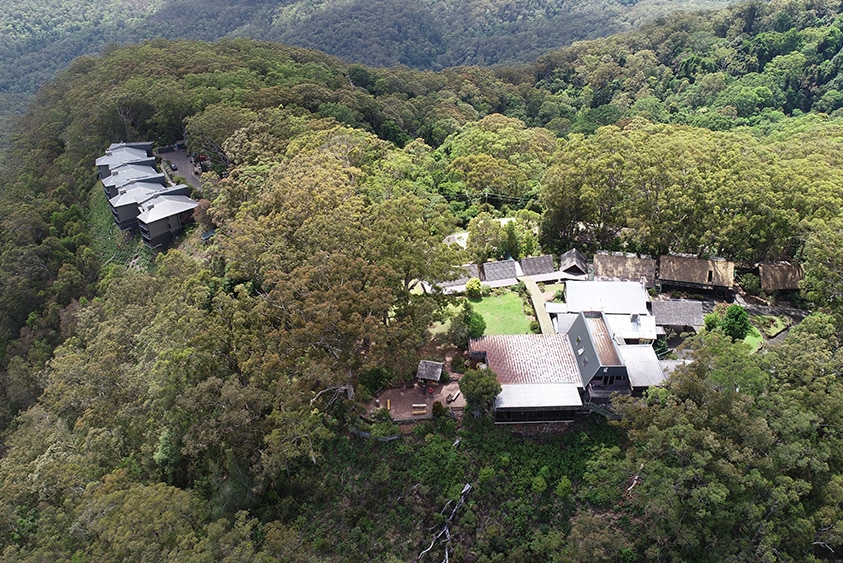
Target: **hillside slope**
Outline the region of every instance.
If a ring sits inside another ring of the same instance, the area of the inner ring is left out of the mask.
[[[316,48],[346,60],[372,66],[405,65],[416,68],[437,68],[467,64],[489,65],[529,61],[541,53],[579,39],[592,38],[626,30],[676,10],[714,8],[730,4],[725,0],[666,2],[646,0],[636,3],[595,0],[586,3],[546,1],[531,3],[423,0],[400,2],[386,0],[371,2],[288,0],[233,1],[159,0],[93,2],[89,0],[50,0],[46,3],[29,0],[10,0],[0,15],[0,146],[5,145],[12,117],[20,113],[38,87],[77,56],[99,52],[105,45],[132,43],[154,38],[214,40],[226,36],[242,36]]]

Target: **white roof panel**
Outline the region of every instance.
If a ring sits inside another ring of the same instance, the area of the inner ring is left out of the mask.
[[[582,406],[582,401],[576,384],[509,384],[501,386],[502,391],[497,397],[495,403],[495,409],[520,408],[536,408],[575,407]]]
[[[176,195],[178,196],[162,196],[156,197],[142,204],[141,209],[141,213],[138,217],[138,221],[147,224],[197,208],[198,203],[187,196]]]
[[[634,314],[645,315],[649,314],[647,306],[649,302],[649,296],[645,287],[639,282],[615,281],[572,281],[566,283],[565,292],[569,312],[601,311],[608,314]]]

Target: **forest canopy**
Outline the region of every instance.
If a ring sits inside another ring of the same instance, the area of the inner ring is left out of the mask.
[[[0,196],[0,379],[3,455],[0,461],[0,542],[4,560],[276,560],[413,559],[427,546],[449,507],[465,499],[452,528],[452,557],[477,561],[830,559],[843,547],[840,347],[843,270],[841,235],[841,120],[834,96],[840,47],[839,16],[830,6],[791,2],[667,19],[643,31],[575,45],[517,69],[462,67],[437,72],[370,68],[304,49],[242,39],[206,43],[156,40],[79,59],[37,95],[15,135]],[[588,417],[560,434],[525,437],[481,419],[435,418],[394,439],[390,421],[361,416],[368,385],[400,384],[411,379],[433,324],[443,319],[454,301],[420,284],[457,278],[457,267],[471,260],[567,251],[570,247],[660,254],[671,251],[727,257],[742,267],[783,259],[804,265],[806,277],[795,299],[814,311],[781,342],[757,354],[715,330],[691,340],[691,362],[643,397],[617,400],[618,424]],[[151,256],[101,225],[111,221],[93,161],[112,141],[149,139],[161,147],[186,137],[189,149],[211,159],[199,196],[215,235],[207,245],[192,230],[170,251]],[[465,252],[442,242],[459,227],[477,237]],[[507,231],[494,219],[514,217]]]

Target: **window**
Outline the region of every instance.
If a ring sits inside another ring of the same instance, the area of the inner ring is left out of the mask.
[[[707,279],[708,283],[711,283],[713,280],[713,270],[709,270]]]

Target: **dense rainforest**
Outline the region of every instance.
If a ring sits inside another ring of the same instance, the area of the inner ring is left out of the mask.
[[[373,66],[405,65],[416,68],[433,69],[468,64],[527,63],[546,52],[577,40],[594,38],[629,29],[676,11],[721,8],[733,3],[727,0],[708,0],[704,2],[643,0],[536,1],[520,2],[497,0],[330,1],[300,0],[269,1],[171,0],[104,1],[78,0],[6,0],[0,20],[0,146],[4,146],[14,116],[19,114],[38,87],[78,56],[94,54],[107,45],[128,44],[156,38],[214,40],[224,37],[247,37],[318,49],[348,61]]]
[[[450,559],[469,561],[834,560],[843,545],[843,358],[840,352],[843,262],[840,62],[843,20],[839,4],[791,1],[745,5],[712,14],[675,16],[630,33],[573,45],[518,68],[459,67],[438,72],[368,68],[313,51],[244,39],[208,43],[156,40],[79,59],[41,90],[14,134],[0,193],[0,382],[3,448],[0,463],[0,542],[3,560],[343,561],[416,559],[463,498],[450,530]],[[815,311],[780,343],[755,354],[715,331],[691,341],[692,362],[642,399],[616,400],[619,422],[585,418],[564,432],[522,436],[482,419],[437,417],[388,442],[376,440],[396,431],[390,420],[363,417],[360,402],[381,385],[409,379],[429,339],[428,326],[449,314],[450,297],[420,290],[418,281],[456,277],[455,267],[467,261],[542,251],[557,254],[574,246],[588,253],[600,249],[718,254],[744,265],[785,258],[805,265],[806,277],[797,298]],[[112,229],[93,161],[112,141],[150,139],[162,146],[182,138],[210,158],[214,169],[203,176],[201,225],[217,230],[209,245],[191,230],[174,249],[154,255]],[[443,244],[443,238],[461,226],[473,234],[465,252]],[[442,559],[446,548],[438,541],[423,560]],[[507,228],[492,219],[517,217]]]

